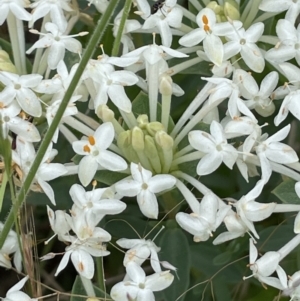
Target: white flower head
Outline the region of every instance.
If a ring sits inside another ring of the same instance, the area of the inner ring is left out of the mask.
[[[253,272],[253,276],[258,279],[261,283],[266,284],[272,286],[281,290],[287,288],[287,276],[285,272],[279,265],[280,257],[280,252],[270,251],[264,254],[261,258],[257,259],[258,255],[258,251],[254,245],[253,241],[250,237],[249,242],[250,242],[249,261],[250,270]],[[269,276],[276,272],[279,278]]]
[[[260,239],[255,229],[253,222],[261,221],[269,217],[273,212],[277,203],[268,203],[268,204],[256,202],[255,203],[255,199],[260,195],[262,190],[264,186],[264,182],[265,181],[261,180],[257,182],[256,186],[238,201],[232,204],[236,209],[238,215],[241,220],[257,239]]]
[[[177,1],[171,0],[167,0],[163,2],[162,7],[155,12],[155,13],[151,15],[146,19],[142,28],[147,29],[157,28],[161,36],[162,40],[162,44],[167,47],[170,47],[172,42],[172,33],[170,27],[180,28],[183,15],[182,9],[178,6],[175,6]]]
[[[3,301],[36,301],[39,299],[31,298],[25,293],[21,291],[20,291],[29,277],[27,276],[22,279],[16,284],[8,290],[5,298],[2,298]]]
[[[188,232],[194,235],[194,241],[197,242],[204,241],[208,240],[211,236],[213,236],[212,232],[216,231],[216,230],[222,222],[227,213],[230,209],[230,206],[225,206],[219,207],[219,202],[217,198],[214,194],[206,194],[198,206],[198,210],[190,214],[188,214],[181,212],[177,213],[176,220],[181,227]]]
[[[262,35],[264,30],[264,23],[259,22],[253,24],[246,30],[243,28],[241,28],[231,32],[233,33],[227,36],[230,41],[224,45],[224,50],[227,54],[227,55],[231,57],[239,53],[240,53],[246,65],[251,69],[256,72],[262,72],[264,69],[265,63],[263,55],[258,46],[255,44]]]
[[[169,271],[160,272],[147,276],[143,270],[138,264],[134,262],[130,262],[126,267],[127,276],[127,280],[118,283],[112,287],[110,294],[113,300],[117,301],[134,300],[147,300],[151,301],[155,300],[153,292],[162,290],[170,286],[173,281],[174,277]]]
[[[53,189],[51,187],[47,182],[63,175],[67,173],[67,169],[64,165],[57,163],[50,163],[57,153],[57,151],[52,148],[52,144],[51,142],[46,152],[37,172],[35,176],[35,183],[38,183],[39,187],[38,188],[40,192],[39,186],[55,206],[55,201]],[[12,154],[12,158],[15,163],[21,168],[22,174],[21,178],[22,182],[26,177],[36,156],[35,150],[33,144],[22,139],[17,136],[16,146],[16,150],[13,150]]]
[[[127,164],[125,160],[121,157],[112,152],[107,150],[112,143],[114,139],[115,132],[112,123],[106,122],[99,126],[95,132],[93,136],[89,136],[87,140],[74,141],[72,145],[74,150],[77,154],[85,156],[81,160],[79,164],[79,170],[78,172],[79,178],[83,186],[87,186],[93,178],[99,166],[100,167],[109,170],[114,171],[118,171],[127,169]]]
[[[12,1],[1,0],[0,3],[0,12],[1,10],[0,19],[0,26],[2,25],[7,18],[8,14],[12,13],[17,19],[27,21],[31,20],[32,16],[31,15],[26,9],[29,5],[29,1],[27,0],[10,0]]]
[[[287,11],[285,17],[285,19],[289,20],[290,22],[294,23],[299,14],[300,10],[300,1],[298,0],[276,0],[276,4],[275,5],[274,0],[263,0],[259,6],[259,9],[263,11],[281,13],[279,12]]]
[[[214,121],[211,124],[210,129],[211,135],[205,132],[199,130],[191,131],[188,136],[191,146],[195,149],[204,153],[204,157],[200,161],[197,166],[197,175],[206,175],[211,173],[215,171],[220,165],[223,161],[231,170],[236,161],[238,154],[236,150],[232,145],[228,144],[222,127],[218,122]]]
[[[31,48],[26,51],[27,54],[30,54],[34,49],[41,48],[48,48],[47,62],[50,69],[56,69],[60,61],[64,59],[65,53],[65,49],[78,54],[81,54],[82,48],[81,44],[78,40],[74,39],[74,35],[68,36],[63,34],[66,27],[66,25],[64,29],[60,29],[56,24],[49,22],[45,24],[45,28],[48,32],[47,34],[41,33],[35,30],[31,30],[31,32],[39,34],[44,37],[38,40]],[[83,32],[77,35],[86,35],[88,32]]]
[[[270,162],[275,162],[281,164],[286,164],[298,162],[298,158],[296,152],[289,146],[280,142],[279,142],[287,137],[290,131],[291,126],[287,124],[287,126],[283,128],[276,133],[265,140],[260,142],[256,148],[256,152],[259,158],[261,166],[262,174],[262,178],[266,184],[270,177],[272,172],[272,168]]]
[[[152,240],[138,239],[130,239],[120,238],[116,243],[123,248],[130,249],[126,252],[123,263],[125,268],[129,262],[135,262],[141,266],[148,258],[150,255],[150,262],[153,269],[156,273],[161,272],[160,262],[158,258],[158,254],[157,254],[160,250]]]
[[[175,185],[176,179],[174,176],[165,174],[160,174],[153,176],[151,171],[145,169],[139,164],[131,163],[130,169],[132,177],[124,179],[114,185],[116,190],[120,195],[130,197],[137,196],[137,201],[140,209],[143,214],[147,217],[156,219],[158,216],[158,205],[157,201],[156,194],[162,192],[171,188]]]
[[[23,110],[28,114],[35,117],[41,117],[42,111],[40,100],[36,94],[32,91],[35,87],[39,85],[42,80],[42,76],[38,74],[22,75],[20,76],[16,74],[8,72],[2,71],[0,73],[0,80],[5,87],[2,93],[3,97],[7,97],[12,100],[15,99]]]

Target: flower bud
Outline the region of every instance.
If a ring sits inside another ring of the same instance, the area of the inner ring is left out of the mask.
[[[111,122],[114,118],[114,113],[107,105],[103,104],[104,105],[99,105],[96,110],[96,113],[99,118],[104,122]]]
[[[0,50],[0,71],[5,71],[13,73],[17,73],[17,70],[13,63],[11,61],[9,57],[8,53],[3,50]]]
[[[224,4],[224,16],[225,14],[226,18],[228,17],[232,20],[239,20],[240,18],[239,6],[237,2],[233,0],[226,0]]]
[[[150,136],[154,137],[156,133],[156,132],[160,131],[164,131],[165,129],[163,125],[159,122],[152,122],[146,125],[146,129]]]
[[[144,150],[144,136],[143,131],[137,126],[133,128],[132,133],[132,137],[131,141],[133,149],[138,152]]]
[[[131,162],[139,162],[137,155],[133,149],[131,143],[131,131],[129,130],[127,131],[121,132],[118,136],[117,140],[117,144],[118,146],[121,150],[127,160]]]
[[[159,90],[162,95],[172,95],[172,78],[168,75],[163,75],[161,78],[160,83]]]
[[[173,148],[174,142],[173,138],[166,133],[167,132],[162,131],[158,131],[155,136],[155,140],[158,145],[164,150],[171,150]]]
[[[147,125],[148,123],[149,125],[149,120],[147,115],[145,114],[141,114],[143,115],[139,115],[137,118],[137,121],[138,125],[141,129],[145,129]]]

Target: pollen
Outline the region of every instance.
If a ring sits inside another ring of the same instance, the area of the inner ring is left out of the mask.
[[[85,153],[86,152],[90,153],[90,151],[91,151],[89,146],[88,145],[84,145],[83,149]]]
[[[80,272],[84,271],[84,264],[81,262],[79,262],[78,267],[79,271],[82,271]]]
[[[88,140],[90,144],[91,145],[95,145],[95,138],[92,136],[90,136],[89,135]]]
[[[202,21],[204,25],[204,30],[206,31],[210,31],[209,21],[206,15],[203,15],[202,17]]]

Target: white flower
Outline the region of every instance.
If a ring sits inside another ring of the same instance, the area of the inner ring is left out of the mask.
[[[70,195],[74,203],[71,211],[79,215],[85,215],[88,223],[93,223],[98,224],[101,219],[107,214],[118,214],[125,210],[127,204],[116,199],[112,199],[105,197],[105,193],[107,190],[107,188],[102,188],[94,189],[91,191],[85,191],[83,187],[75,183],[70,189]]]
[[[37,182],[53,204],[55,205],[54,193],[51,187],[47,182],[63,175],[67,173],[67,169],[61,164],[57,163],[50,163],[50,162],[58,152],[52,148],[52,144],[50,144],[45,154],[41,164],[35,176],[35,182]],[[16,150],[13,150],[12,154],[12,158],[15,163],[19,165],[23,174],[21,180],[24,180],[26,177],[36,156],[34,146],[29,142],[25,141],[18,137],[17,136],[16,146]]]
[[[167,55],[165,54],[167,54],[172,57],[176,57],[181,58],[187,57],[189,56],[181,52],[162,45],[150,44],[151,45],[143,46],[128,53],[122,56],[122,58],[136,58],[140,58],[143,60],[145,60],[146,64],[153,65],[157,63]]]
[[[280,19],[277,23],[276,28],[276,32],[280,41],[278,45],[274,48],[270,49],[265,55],[266,59],[277,63],[281,63],[295,58],[299,66],[300,63],[300,52],[298,47],[300,40],[300,27],[298,24],[297,30],[295,27],[289,20]]]
[[[272,169],[271,165],[269,161],[275,162],[281,164],[286,164],[298,162],[298,158],[296,152],[289,146],[285,144],[278,142],[286,138],[289,133],[291,125],[287,125],[287,126],[283,128],[279,131],[264,141],[261,141],[256,148],[256,152],[259,158],[262,172],[262,178],[266,184],[267,183],[272,173]]]
[[[236,149],[232,145],[228,144],[224,134],[222,126],[218,122],[214,121],[211,124],[210,129],[211,135],[205,132],[199,130],[191,131],[188,136],[189,142],[193,148],[205,154],[203,158],[200,161],[197,166],[197,175],[205,175],[209,174],[213,172],[219,167],[223,161],[227,167],[231,169],[236,161],[238,155]]]
[[[0,92],[0,123],[2,126],[2,132],[6,138],[10,130],[11,131],[25,140],[31,142],[36,142],[40,141],[40,135],[36,127],[30,122],[18,116],[17,115],[21,112],[21,108],[15,99],[11,101],[9,97],[3,97],[3,93]]]
[[[113,300],[118,301],[138,300],[139,301],[151,301],[155,300],[153,292],[162,290],[170,286],[173,281],[174,277],[169,271],[162,272],[153,274],[149,276],[146,276],[144,271],[139,265],[134,262],[130,262],[126,267],[127,276],[127,280],[118,283],[112,287],[110,294]]]
[[[12,230],[10,230],[7,236],[1,249],[0,250],[0,266],[2,266],[6,268],[6,269],[10,269],[12,267],[11,263],[11,259],[10,255],[14,253],[14,257],[13,261],[16,268],[18,272],[22,272],[22,258],[18,237],[16,232]],[[0,221],[0,233],[2,232],[4,225]]]
[[[213,236],[212,232],[214,232],[222,222],[227,213],[230,209],[230,206],[225,206],[219,207],[219,202],[217,198],[214,194],[206,194],[198,206],[198,210],[190,214],[188,214],[181,212],[177,213],[176,220],[181,227],[188,232],[194,235],[194,242],[206,241],[212,236]]]
[[[264,58],[258,46],[255,44],[262,35],[264,28],[264,24],[260,22],[253,24],[246,30],[243,28],[238,29],[234,31],[226,37],[231,40],[224,45],[225,51],[231,57],[239,53],[240,53],[244,61],[249,68],[256,72],[262,72],[264,68],[265,64]]]
[[[269,217],[273,212],[276,206],[276,203],[270,203],[266,204],[253,201],[260,195],[264,185],[263,179],[257,182],[256,186],[238,201],[232,204],[236,209],[239,216],[242,222],[244,223],[257,239],[260,239],[255,229],[253,222],[261,221]]]
[[[57,73],[52,79],[42,80],[39,85],[34,88],[35,91],[39,93],[54,94],[52,100],[53,101],[63,98],[70,84],[77,69],[78,64],[74,64],[71,69],[69,73],[65,63],[62,59],[57,66]],[[82,83],[81,85],[81,80],[74,91],[73,96],[81,95],[80,101],[85,101],[89,97],[85,94],[88,94]]]
[[[9,0],[11,1],[4,0],[0,0],[0,12],[1,10],[0,19],[0,25],[2,25],[7,18],[7,17],[9,13],[13,13],[16,18],[20,20],[28,21],[32,18],[30,13],[25,10],[29,5],[29,1],[27,0]]]
[[[75,104],[76,101],[81,98],[81,94],[76,96],[72,96],[69,102],[67,107],[64,112],[62,117],[60,123],[63,123],[66,118],[66,117],[74,115],[78,113],[78,110]],[[46,112],[46,117],[49,128],[52,123],[54,118],[56,115],[60,105],[62,101],[62,99],[58,99],[48,106],[47,105]],[[57,142],[59,131],[59,127],[57,127],[53,135],[52,140],[55,144]]]
[[[167,47],[170,47],[172,42],[172,33],[170,27],[180,28],[183,15],[183,13],[179,6],[175,6],[177,1],[175,0],[167,0],[163,2],[163,6],[159,9],[158,9],[156,13],[149,16],[144,23],[142,29],[151,29],[157,27],[162,39],[162,44]]]
[[[203,48],[207,56],[211,62],[218,66],[222,65],[224,54],[224,49],[222,41],[219,36],[225,36],[229,34],[235,28],[228,22],[218,23],[214,11],[209,8],[204,8],[197,14],[196,21],[199,27],[199,28],[193,30],[187,34],[180,38],[179,43],[186,47],[190,47],[194,46],[203,41]],[[243,24],[239,21],[233,21],[237,29],[241,27]]]
[[[39,299],[31,298],[25,293],[19,290],[24,286],[24,285],[27,280],[30,277],[26,276],[16,284],[8,290],[5,298],[2,298],[3,301],[36,301]]]
[[[127,178],[120,181],[115,184],[115,188],[118,193],[123,196],[128,196],[130,197],[137,196],[137,200],[139,207],[141,211],[146,217],[151,218],[158,218],[158,206],[157,199],[155,194],[171,188],[176,184],[176,178],[171,175],[163,174],[152,176],[152,172],[143,168],[140,164],[131,163],[131,166],[130,166],[132,178]]]
[[[120,109],[125,112],[130,113],[132,105],[130,100],[126,94],[123,86],[132,86],[138,82],[138,78],[133,72],[121,70],[120,71],[104,72],[99,76],[98,81],[98,91],[93,101],[94,103],[95,111],[101,105],[106,104],[108,100],[108,95],[112,102]]]
[[[264,254],[261,258],[257,259],[258,255],[258,252],[254,244],[252,239],[250,239],[249,261],[250,270],[252,270],[254,277],[258,279],[261,283],[266,284],[272,286],[281,290],[287,287],[287,276],[284,270],[279,266],[280,256],[280,252],[271,251]],[[276,271],[278,278],[274,277],[269,277]]]
[[[240,217],[232,210],[230,210],[227,214],[223,220],[224,223],[228,231],[226,232],[221,233],[213,242],[214,245],[220,244],[227,241],[240,237],[244,236],[244,234],[248,232],[248,228],[247,227],[242,221]]]
[[[96,227],[97,222],[95,219],[92,221],[88,220],[86,215],[77,215],[73,211],[71,217],[67,215],[65,216],[69,225],[76,236],[66,235],[63,236],[64,241],[71,243],[70,245],[66,247],[66,252],[63,257],[56,271],[55,276],[57,276],[66,266],[68,262],[70,257],[75,268],[79,274],[89,279],[93,278],[94,272],[94,262],[92,256],[98,257],[102,256],[106,256],[110,254],[103,243],[107,242],[111,240],[111,235],[106,231],[99,227]]]
[[[289,112],[293,114],[299,121],[300,119],[300,110],[299,101],[300,93],[300,89],[297,90],[293,91],[292,91],[286,96],[285,97],[282,103],[277,116],[274,119],[274,124],[277,126],[283,121],[285,120]]]
[[[296,271],[292,276],[289,276],[288,285],[288,287],[284,289],[282,293],[284,297],[289,295],[291,297],[290,301],[296,301],[300,300],[300,271]]]
[[[30,27],[32,27],[35,21],[49,14],[50,16],[51,21],[57,25],[60,30],[63,30],[66,26],[67,22],[65,17],[64,15],[64,11],[68,12],[72,12],[73,10],[70,5],[71,0],[35,0],[35,2],[31,4],[32,12],[32,19],[30,23],[29,22]]]
[[[252,75],[241,69],[239,69],[234,73],[238,73],[238,77],[243,78],[240,86],[240,90],[241,94],[246,100],[244,102],[249,109],[255,109],[257,113],[264,117],[269,116],[273,114],[275,110],[275,106],[270,97],[272,93],[276,87],[278,82],[278,73],[274,71],[267,74],[261,82],[260,90],[255,80]]]
[[[103,14],[106,10],[109,4],[109,0],[86,0],[90,3],[87,5],[91,6],[89,5],[93,4],[99,12]]]
[[[68,232],[72,229],[68,222],[68,215],[63,210],[59,210],[53,211],[47,204],[47,212],[50,224],[51,227],[53,231],[58,237],[59,241],[64,241],[65,239],[64,237],[70,233]]]
[[[271,12],[278,12],[276,13],[282,12],[287,10],[287,12],[285,16],[285,19],[289,20],[290,22],[294,23],[299,14],[300,10],[300,1],[298,0],[275,0],[277,1],[271,0],[263,0],[259,6],[259,9],[264,11]]]
[[[87,32],[83,32],[76,35],[68,36],[63,34],[66,28],[60,29],[57,25],[53,23],[47,22],[45,26],[46,31],[51,32],[46,34],[37,32],[36,30],[31,30],[32,33],[38,34],[45,37],[40,39],[30,48],[25,52],[29,55],[34,49],[41,48],[48,48],[47,62],[50,69],[56,69],[60,61],[64,59],[65,53],[65,49],[81,55],[82,47],[81,43],[77,40],[72,37],[80,35],[80,36],[88,34]]]
[[[21,108],[27,113],[32,116],[36,117],[40,117],[42,112],[41,103],[40,105],[40,100],[37,96],[32,90],[40,83],[42,79],[42,75],[36,74],[24,75],[20,76],[16,74],[2,71],[0,71],[0,80],[5,87],[2,93],[3,98],[7,97],[12,100],[16,99]]]
[[[111,122],[107,122],[100,125],[93,135],[88,137],[88,140],[75,141],[72,145],[75,152],[80,155],[84,156],[81,160],[79,164],[79,170],[78,172],[79,178],[83,186],[87,186],[93,178],[99,166],[106,169],[114,171],[126,170],[127,164],[125,160],[119,156],[112,152],[107,150],[107,149],[112,143],[114,139],[114,128]]]
[[[150,262],[153,269],[156,273],[161,272],[160,262],[158,258],[158,254],[157,254],[160,250],[152,240],[138,239],[128,239],[122,238],[118,240],[117,239],[116,243],[123,248],[130,249],[126,252],[123,263],[125,267],[131,262],[134,262],[141,266],[148,258],[150,255]]]

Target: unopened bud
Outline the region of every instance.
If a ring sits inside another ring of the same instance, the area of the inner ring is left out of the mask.
[[[147,124],[149,124],[149,120],[147,115],[145,114],[141,114],[143,115],[139,115],[137,118],[137,121],[138,125],[141,129],[145,129]]]
[[[125,131],[119,134],[117,140],[117,144],[120,149],[123,150],[123,148],[128,148],[131,144],[131,133],[128,129],[128,131]]]
[[[232,20],[238,20],[240,19],[240,15],[239,6],[237,2],[233,0],[226,0],[224,4],[224,15]]]
[[[132,131],[132,137],[131,141],[133,149],[138,152],[144,150],[144,135],[142,130],[138,127],[134,127]]]
[[[96,113],[99,118],[104,122],[111,122],[114,118],[114,113],[107,105],[103,104],[104,105],[99,105],[96,110]]]
[[[163,75],[161,78],[160,83],[159,90],[162,95],[172,95],[173,90],[172,87],[172,78],[168,75]]]
[[[160,131],[164,131],[165,129],[163,125],[159,122],[152,122],[146,125],[146,129],[150,136],[154,137],[156,133],[156,132]]]
[[[17,73],[17,70],[13,63],[12,63],[8,54],[8,53],[3,50],[0,50],[0,71],[5,71],[13,73]]]
[[[164,150],[171,150],[173,148],[174,142],[173,138],[167,134],[167,133],[163,131],[158,131],[155,136],[155,140],[160,147]]]

